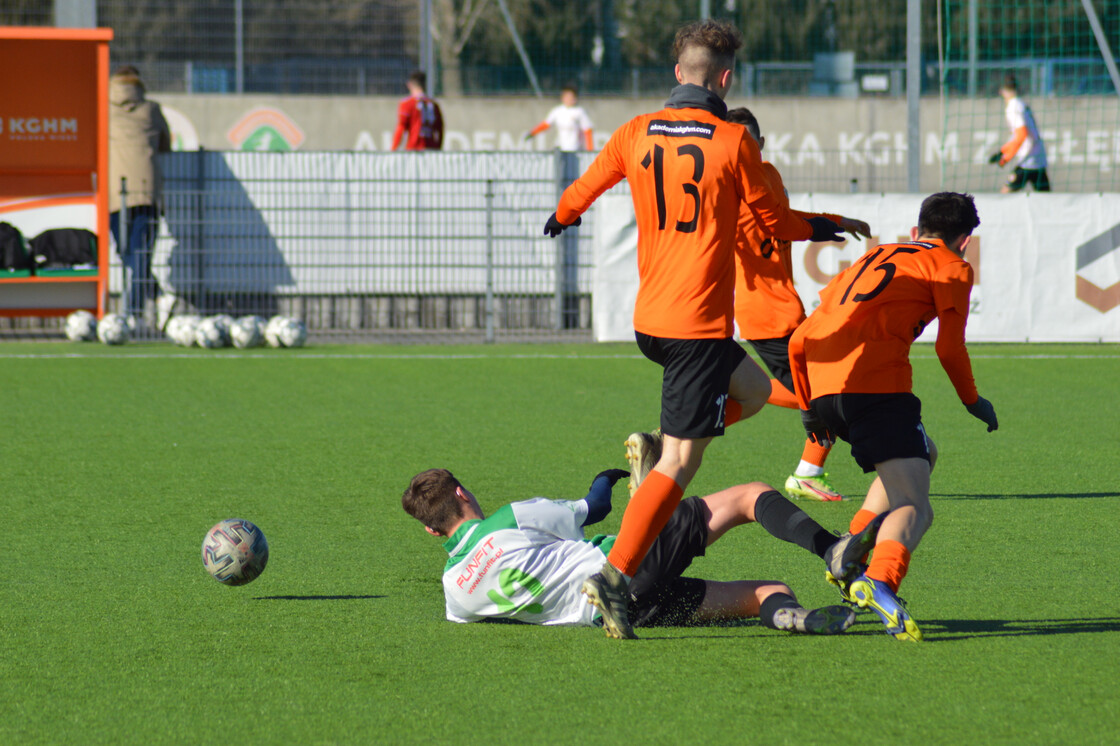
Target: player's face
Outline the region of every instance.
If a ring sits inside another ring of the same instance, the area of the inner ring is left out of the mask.
[[[561,95],[561,101],[564,106],[572,107],[576,104],[578,99],[575,93],[571,91],[563,91]]]

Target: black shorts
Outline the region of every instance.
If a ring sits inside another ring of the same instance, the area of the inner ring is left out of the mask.
[[[695,558],[705,555],[708,535],[706,507],[699,497],[691,497],[681,501],[640,565],[630,584],[632,600],[629,606],[630,621],[636,626],[687,626],[704,598],[706,587],[705,581],[681,576]]]
[[[794,386],[789,358],[789,342],[792,334],[781,338],[776,338],[756,340],[747,340],[771,373],[771,375],[790,391],[794,392]]]
[[[873,394],[850,393],[823,396],[812,400],[812,406],[817,415],[833,433],[851,444],[852,455],[865,472],[875,471],[875,465],[891,459],[916,457],[929,460],[930,454],[927,437],[921,421],[921,401],[911,393]]]
[[[1014,192],[1024,189],[1027,184],[1032,184],[1035,190],[1041,192],[1050,192],[1050,186],[1046,169],[1027,169],[1017,166],[1007,179],[1007,185],[1010,191]]]
[[[663,433],[682,439],[696,439],[723,435],[724,429],[724,413],[732,373],[746,356],[745,350],[732,339],[672,339],[655,337],[637,332],[636,337],[639,348],[647,358],[663,367],[663,377],[660,424]]]

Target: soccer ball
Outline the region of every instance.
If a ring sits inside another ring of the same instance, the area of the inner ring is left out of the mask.
[[[285,316],[277,315],[270,318],[264,330],[264,336],[267,343],[270,347],[277,348],[283,346],[279,336],[279,330],[281,325],[287,320]]]
[[[307,335],[306,327],[302,321],[288,317],[278,328],[277,335],[282,345],[289,348],[303,347],[306,341]]]
[[[244,349],[259,346],[264,343],[264,332],[265,322],[260,316],[244,316],[236,321],[230,328],[230,335],[233,345],[239,349]]]
[[[118,314],[107,314],[100,321],[97,326],[97,338],[103,343],[111,345],[121,345],[128,341],[130,334],[130,330],[124,317]]]
[[[215,316],[205,318],[199,323],[195,332],[195,341],[199,347],[210,349],[228,346],[230,341],[228,329],[220,317]]]
[[[72,341],[94,341],[97,336],[97,321],[93,314],[84,310],[78,310],[68,316],[65,323],[65,332],[68,339]]]
[[[166,331],[168,337],[178,346],[189,347],[194,345],[197,328],[201,320],[198,316],[190,315],[176,316],[169,321]]]
[[[221,521],[209,530],[203,542],[201,553],[204,567],[218,581],[228,585],[238,586],[246,584],[257,578],[265,569],[269,554],[268,543],[262,531],[250,521],[235,518]]]

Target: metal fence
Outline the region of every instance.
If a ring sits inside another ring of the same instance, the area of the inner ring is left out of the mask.
[[[303,319],[312,338],[398,341],[441,340],[486,341],[590,338],[591,221],[554,241],[541,233],[563,185],[581,168],[575,153],[221,153],[202,151],[165,155],[164,217],[152,253],[152,274],[160,292],[177,298],[176,313],[288,315]],[[110,290],[118,297],[124,284],[124,271],[114,265]],[[155,302],[146,309],[148,336],[158,336]]]

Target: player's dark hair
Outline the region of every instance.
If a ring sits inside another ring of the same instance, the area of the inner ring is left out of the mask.
[[[425,91],[427,87],[426,84],[427,77],[425,72],[421,70],[415,70],[408,76],[408,82],[415,84]]]
[[[578,90],[577,86],[573,83],[569,83],[564,85],[561,89],[561,93],[568,92],[578,96]]]
[[[739,108],[729,109],[726,116],[726,121],[739,124],[745,126],[755,139],[756,141],[760,141],[761,136],[760,129],[757,119],[750,110],[744,107],[737,107]]]
[[[1004,89],[1018,93],[1019,91],[1016,77],[1012,74],[1008,73],[1004,78],[1000,89]]]
[[[456,490],[462,485],[447,469],[430,469],[416,475],[402,495],[402,506],[407,513],[428,527],[443,534],[462,514],[461,508],[456,496]]]
[[[948,244],[963,236],[970,235],[980,223],[973,196],[969,194],[949,192],[940,192],[927,197],[921,205],[918,221],[919,236],[938,237]]]
[[[730,69],[734,66],[735,54],[742,45],[742,38],[738,29],[727,21],[717,20],[708,20],[690,23],[678,30],[675,37],[672,52],[674,60],[684,68],[691,67],[685,71],[700,76],[707,80],[712,79],[725,69]],[[705,51],[706,55],[694,55],[693,48]],[[691,69],[693,65],[707,69]]]

